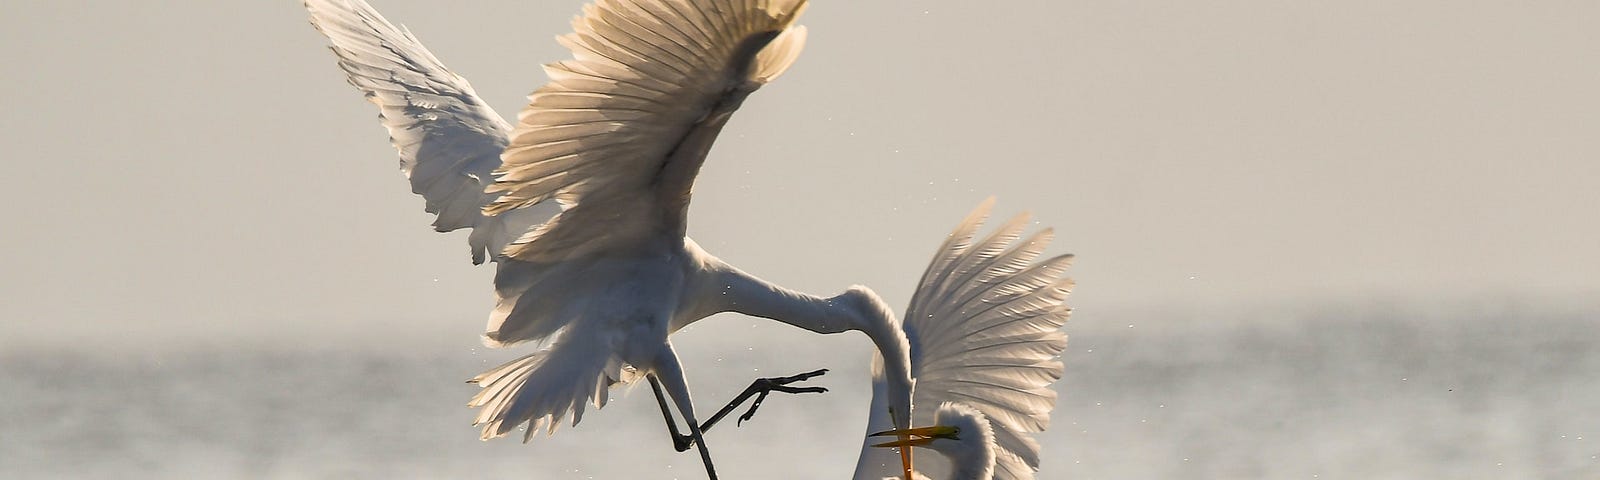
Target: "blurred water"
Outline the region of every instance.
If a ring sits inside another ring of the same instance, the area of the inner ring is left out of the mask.
[[[1593,316],[1508,317],[1406,319],[1332,314],[1324,318],[1268,325],[1250,324],[1218,329],[1198,328],[1078,337],[1053,431],[1071,461],[1061,467],[1075,478],[1274,478],[1415,479],[1600,478],[1600,319]]]
[[[1153,324],[1131,316],[1076,319],[1054,426],[1041,440],[1047,453],[1041,478],[1406,478],[1600,478],[1600,333],[1595,315],[1431,316],[1332,313],[1295,320],[1208,325],[1203,322]],[[135,354],[11,351],[0,357],[0,478],[454,478],[483,475],[534,478],[704,478],[695,455],[672,453],[647,389],[638,389],[573,428],[525,446],[513,440],[478,441],[464,402],[476,389],[461,381],[512,352],[398,349],[387,352],[295,347],[241,349],[206,348]],[[864,358],[841,358],[838,348],[761,350],[707,339],[684,351],[704,415],[756,375],[787,374],[825,365],[837,369],[821,382],[834,390],[822,396],[770,399],[755,421],[736,429],[730,424],[713,432],[708,440],[726,478],[844,478],[851,468],[865,415]],[[723,323],[699,335],[736,327]]]

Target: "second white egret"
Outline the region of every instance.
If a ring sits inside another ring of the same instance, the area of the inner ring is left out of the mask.
[[[914,423],[932,426],[875,433],[863,444],[854,479],[875,480],[900,473],[883,447],[927,447],[946,457],[948,465],[922,461],[917,472],[936,479],[971,480],[1031,480],[1040,463],[1040,447],[1030,434],[1045,430],[1057,396],[1049,387],[1064,374],[1060,357],[1068,338],[1061,330],[1071,311],[1064,303],[1073,283],[1063,276],[1073,257],[1063,254],[1033,264],[1054,237],[1049,228],[1018,241],[1027,224],[1027,214],[1016,216],[987,237],[974,243],[975,234],[993,204],[992,198],[976,209],[950,234],[923,275],[902,325],[911,345],[911,368],[916,383]],[[894,423],[879,413],[890,397],[883,363],[874,362],[874,390],[868,432],[895,428]],[[873,444],[873,435],[900,436],[898,441]]]

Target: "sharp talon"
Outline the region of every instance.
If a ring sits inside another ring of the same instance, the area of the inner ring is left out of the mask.
[[[762,391],[760,395],[756,398],[747,412],[740,416],[738,421],[736,423],[736,427],[742,426],[742,422],[745,421],[750,420],[761,405],[769,393],[768,391]]]

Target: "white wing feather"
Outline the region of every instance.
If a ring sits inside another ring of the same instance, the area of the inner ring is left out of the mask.
[[[486,218],[481,209],[494,198],[483,191],[492,181],[492,173],[500,164],[500,154],[508,143],[509,125],[477,96],[467,81],[449,70],[406,29],[393,25],[363,0],[306,0],[312,24],[328,38],[350,83],[365,93],[367,99],[380,107],[380,117],[400,155],[402,172],[409,178],[413,192],[424,196],[426,212],[436,214],[435,230],[444,232],[473,227],[469,242],[475,264],[499,255],[504,246],[553,212],[524,210]]]
[[[805,38],[803,30],[790,28],[803,9],[806,0],[598,0],[573,21],[574,32],[558,39],[573,52],[573,59],[545,65],[551,81],[530,95],[530,103],[522,112],[490,191],[502,195],[484,210],[492,214],[558,197],[568,208],[551,221],[516,241],[507,253],[522,260],[559,261],[618,246],[666,232],[681,232],[691,184],[721,123],[707,115],[732,112],[745,95],[781,74],[795,59]]]

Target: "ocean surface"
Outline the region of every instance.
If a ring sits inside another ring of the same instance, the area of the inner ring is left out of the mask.
[[[1052,429],[1044,435],[1043,479],[1261,478],[1266,479],[1595,479],[1600,470],[1600,315],[1579,313],[1385,311],[1369,309],[1228,322],[1132,315],[1076,315]],[[370,344],[359,348],[283,343],[245,347],[197,345],[129,353],[108,349],[14,349],[0,353],[0,478],[704,478],[697,455],[673,452],[647,386],[618,394],[605,410],[588,412],[582,424],[524,444],[514,438],[481,442],[463,403],[477,390],[463,380],[517,353],[413,342],[388,348]],[[834,370],[815,382],[833,389],[827,394],[771,397],[752,422],[715,428],[707,437],[723,478],[846,478],[852,469],[866,414],[866,340],[852,337],[821,341],[778,327],[751,333],[759,323],[722,320],[687,333],[680,344],[703,417],[757,376],[790,374],[825,366]]]

